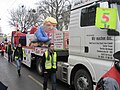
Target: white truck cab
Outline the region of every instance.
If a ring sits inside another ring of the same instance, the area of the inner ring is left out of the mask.
[[[64,64],[63,72],[67,71],[66,78],[66,82],[76,89],[74,90],[92,90],[95,88],[92,86],[96,85],[96,84],[102,75],[106,72],[113,66],[114,62],[113,54],[117,51],[120,51],[120,7],[120,0],[102,0],[104,1],[96,0],[76,0],[71,11],[70,21],[69,30],[69,53],[68,62]],[[116,29],[98,28],[95,26],[96,14],[96,9],[97,7],[104,8],[117,8],[117,20]],[[63,73],[63,75],[65,79],[65,75]]]

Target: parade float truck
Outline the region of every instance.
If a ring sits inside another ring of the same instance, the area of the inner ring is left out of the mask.
[[[54,39],[55,49],[58,55],[58,59],[57,78],[58,79],[68,84],[73,88],[76,90],[94,90],[94,88],[96,84],[102,75],[106,72],[113,66],[115,59],[113,58],[113,54],[118,51],[120,51],[120,4],[120,0],[106,0],[102,1],[98,0],[76,0],[73,5],[71,11],[70,21],[69,28],[69,49],[66,49],[64,45],[64,32],[62,33],[59,32],[53,35]],[[36,64],[37,69],[40,74],[42,73],[42,69],[41,64],[43,53],[47,50],[46,48],[38,47],[30,48],[28,44],[25,48],[26,58],[26,59],[22,62],[30,68],[33,62]],[[27,43],[29,43],[31,37],[30,35],[26,35]]]

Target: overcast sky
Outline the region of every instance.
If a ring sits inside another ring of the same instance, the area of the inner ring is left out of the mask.
[[[18,8],[19,5],[23,6],[21,5],[23,5],[27,7],[28,8],[35,8],[36,7],[34,3],[38,2],[39,1],[41,0],[2,0],[0,3],[0,16],[1,20],[0,21],[0,25],[2,32],[6,34],[10,33],[13,29],[12,27],[11,29],[8,23],[8,18],[9,16],[8,11],[9,11],[15,8]]]

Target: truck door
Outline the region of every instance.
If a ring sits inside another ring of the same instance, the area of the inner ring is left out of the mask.
[[[84,29],[84,41],[81,41],[84,43],[83,47],[84,45],[84,50],[83,55],[88,57],[95,58],[110,60],[111,60],[115,59],[113,57],[114,49],[115,41],[115,37],[113,36],[111,36],[107,34],[108,30],[109,29],[104,29],[98,28],[95,26],[96,14],[96,8],[99,7],[100,7],[100,3],[95,3],[97,4],[92,4],[83,8],[82,8],[81,12],[81,16],[80,25],[82,29],[83,31]]]

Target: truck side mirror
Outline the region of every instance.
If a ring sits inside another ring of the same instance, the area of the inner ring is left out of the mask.
[[[108,28],[107,33],[109,36],[119,36],[119,32],[115,30],[109,29]]]

